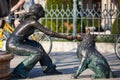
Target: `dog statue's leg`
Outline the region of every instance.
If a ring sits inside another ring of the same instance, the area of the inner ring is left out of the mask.
[[[75,79],[76,78],[86,69],[87,65],[87,61],[85,57],[83,57],[77,71],[77,72],[71,77]]]

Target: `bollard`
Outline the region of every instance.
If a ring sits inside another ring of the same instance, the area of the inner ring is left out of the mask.
[[[14,55],[12,54],[1,51],[0,52],[0,80],[6,80],[10,79],[10,60],[13,59]]]

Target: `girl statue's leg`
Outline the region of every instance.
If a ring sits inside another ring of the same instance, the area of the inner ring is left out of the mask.
[[[36,42],[29,40],[28,40],[23,44],[18,45],[16,49],[12,48],[14,49],[11,48],[11,51],[13,51],[12,53],[25,56],[25,55],[30,56],[23,61],[14,69],[13,74],[20,78],[24,78],[28,77],[28,75],[29,71],[33,68],[38,61],[40,62],[43,72],[47,74],[61,74],[61,72],[59,72],[56,70],[56,66],[52,63],[52,61],[48,55],[46,53],[41,45]]]

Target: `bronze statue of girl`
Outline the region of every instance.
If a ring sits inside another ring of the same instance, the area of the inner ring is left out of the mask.
[[[13,71],[12,73],[12,77],[23,78],[27,78],[28,76],[29,71],[34,67],[37,62],[39,62],[41,66],[44,73],[47,74],[60,74],[62,73],[56,70],[56,66],[53,63],[51,59],[46,53],[42,46],[37,42],[30,40],[28,38],[32,33],[33,35],[33,33],[35,29],[39,29],[42,32],[52,37],[64,38],[65,39],[72,40],[73,38],[72,36],[62,35],[55,32],[49,30],[40,24],[38,21],[39,18],[44,17],[45,13],[44,9],[43,8],[40,4],[34,4],[30,9],[26,19],[22,22],[21,23],[15,30],[7,41],[6,46],[7,52],[9,52],[15,54],[24,56],[28,56],[25,60],[20,63]]]

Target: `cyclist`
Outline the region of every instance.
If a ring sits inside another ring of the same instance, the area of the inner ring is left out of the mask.
[[[16,5],[13,6],[10,11],[12,14],[14,11],[15,14],[19,14],[23,15],[27,12],[28,12],[30,7],[34,4],[34,0],[19,0]],[[15,27],[16,27],[20,24],[19,19],[18,19],[14,21]],[[21,7],[22,5],[23,7],[23,9],[17,12],[15,12],[15,11]]]
[[[28,74],[30,70],[34,67],[37,62],[40,62],[42,69],[45,74],[60,74],[62,73],[56,70],[56,66],[52,63],[52,61],[48,55],[47,55],[45,51],[41,45],[41,44],[38,43],[34,41],[28,39],[30,38],[28,38],[32,33],[33,35],[33,33],[35,29],[39,29],[41,32],[45,32],[44,33],[53,37],[56,37],[68,39],[72,40],[73,38],[72,36],[62,35],[61,35],[49,30],[40,24],[38,21],[39,18],[44,17],[45,13],[45,11],[44,11],[42,6],[39,4],[34,4],[34,5],[30,7],[28,18],[27,18],[22,22],[20,24],[15,30],[12,34],[8,39],[6,44],[6,48],[8,52],[15,54],[25,56],[23,55],[28,55],[29,57],[23,61],[14,69],[12,73],[13,75],[13,77],[24,78],[28,77]]]

